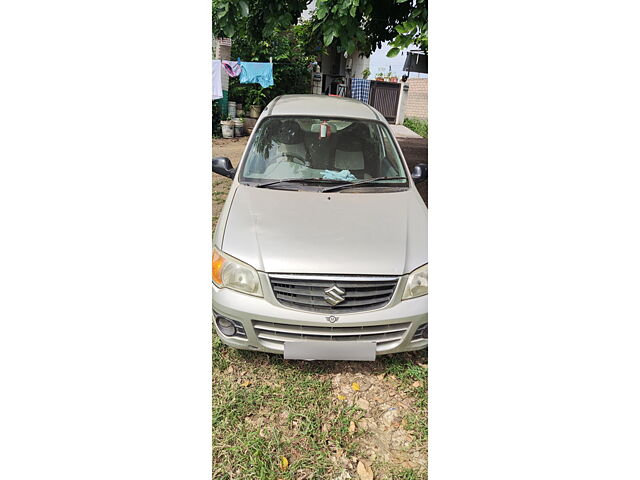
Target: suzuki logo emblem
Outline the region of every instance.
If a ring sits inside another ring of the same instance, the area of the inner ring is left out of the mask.
[[[325,301],[332,306],[336,306],[337,305],[345,300],[344,296],[346,292],[342,289],[337,286],[338,285],[333,285],[333,286],[324,290],[325,295],[324,296]]]

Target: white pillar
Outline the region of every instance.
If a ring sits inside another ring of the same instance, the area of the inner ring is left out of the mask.
[[[400,86],[400,91],[395,123],[399,125],[403,124],[408,96],[409,86],[406,82],[400,82],[401,88]]]

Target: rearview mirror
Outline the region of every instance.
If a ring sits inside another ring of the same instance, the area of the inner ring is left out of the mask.
[[[212,171],[220,175],[233,179],[235,176],[236,170],[232,166],[231,161],[226,157],[217,157],[212,159]]]
[[[428,173],[427,172],[427,164],[423,163],[422,163],[415,165],[415,166],[412,173],[412,177],[414,181],[414,183],[420,183],[426,181]]]

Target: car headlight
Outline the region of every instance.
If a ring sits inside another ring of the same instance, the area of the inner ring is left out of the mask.
[[[215,247],[213,251],[212,268],[212,279],[214,284],[220,288],[228,288],[251,295],[262,297],[262,293],[259,278],[257,272],[253,267],[222,252]]]
[[[423,296],[428,294],[428,264],[417,269],[410,274],[408,278],[402,300]]]

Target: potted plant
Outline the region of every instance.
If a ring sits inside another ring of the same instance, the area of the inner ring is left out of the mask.
[[[247,96],[246,101],[250,107],[250,111],[249,116],[252,118],[258,118],[261,112],[264,102],[266,95],[263,88],[258,88],[249,92]]]
[[[382,68],[380,68],[376,74],[376,81],[384,81],[384,69]]]
[[[369,68],[365,68],[362,72],[362,75],[363,79],[368,79],[368,78],[371,74],[371,72]]]
[[[225,138],[233,138],[234,134],[234,123],[232,119],[228,115],[220,121],[220,123],[222,131],[222,137]]]

